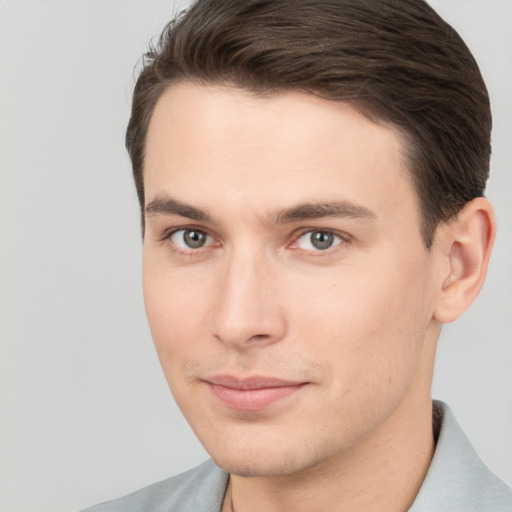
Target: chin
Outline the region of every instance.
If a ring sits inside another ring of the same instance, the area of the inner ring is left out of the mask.
[[[242,450],[226,447],[222,450],[212,450],[210,454],[216,465],[231,474],[243,477],[269,477],[286,476],[303,472],[319,464],[334,455],[331,450],[327,453],[318,446],[309,446],[307,451],[303,446],[297,447],[283,447],[282,445],[278,448],[274,445],[269,443],[250,447],[246,446]]]
[[[243,459],[238,458],[234,460],[226,457],[212,459],[222,469],[230,474],[242,477],[270,477],[285,476],[297,473],[306,468],[296,465],[285,460],[275,461],[266,461]]]

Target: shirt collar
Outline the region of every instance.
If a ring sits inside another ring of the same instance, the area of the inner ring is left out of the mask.
[[[439,418],[439,427],[438,438],[435,453],[424,481],[410,511],[411,512],[441,511],[458,512],[475,512],[485,510],[502,511],[509,510],[512,503],[512,494],[505,484],[492,474],[480,459],[458,424],[453,414],[447,405],[439,401],[434,401],[434,418]]]

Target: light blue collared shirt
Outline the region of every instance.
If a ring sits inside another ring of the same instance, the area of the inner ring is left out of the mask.
[[[436,401],[434,406],[440,421],[440,428],[435,453],[425,479],[409,512],[512,512],[512,490],[492,473],[481,461],[446,404]],[[229,476],[210,460],[187,472],[142,489],[130,495],[89,508],[81,512],[220,512]]]

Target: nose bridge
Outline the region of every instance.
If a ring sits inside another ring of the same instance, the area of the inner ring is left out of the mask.
[[[278,302],[274,269],[275,262],[265,255],[263,251],[257,252],[248,247],[240,247],[226,255],[223,267],[218,277],[218,291],[212,321],[213,334],[224,343],[242,348],[256,343],[259,345],[273,343],[280,340],[284,336],[285,330],[285,320]]]

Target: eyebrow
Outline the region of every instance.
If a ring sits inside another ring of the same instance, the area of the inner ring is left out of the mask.
[[[270,222],[274,224],[283,224],[301,221],[319,219],[329,217],[352,218],[374,220],[377,218],[376,214],[363,206],[357,205],[349,201],[335,201],[333,202],[311,202],[303,203],[289,208],[283,209],[269,215]],[[154,199],[146,206],[145,211],[146,215],[150,217],[157,214],[166,215],[177,215],[201,222],[212,223],[214,218],[207,212],[198,208],[167,196],[162,196]]]
[[[153,200],[146,206],[145,211],[146,215],[150,217],[157,214],[168,215],[177,215],[201,222],[212,222],[212,217],[207,212],[172,198],[166,196],[164,197],[158,197]]]
[[[343,217],[373,220],[377,218],[376,214],[370,210],[364,207],[348,201],[334,201],[336,202],[314,203],[305,203],[289,208],[282,210],[271,216],[272,222],[279,224],[286,223],[290,223],[298,221],[319,219],[327,217]]]

